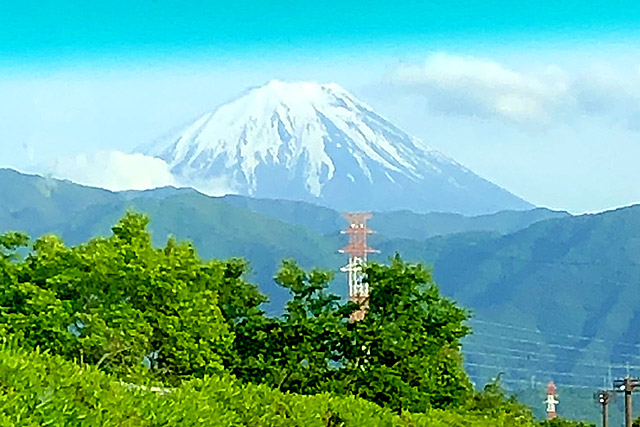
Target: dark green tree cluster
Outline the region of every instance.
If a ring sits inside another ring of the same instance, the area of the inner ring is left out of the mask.
[[[477,412],[491,415],[508,414],[514,418],[524,421],[533,421],[534,417],[531,409],[517,400],[515,396],[508,396],[502,385],[501,378],[501,373],[494,380],[485,385],[483,391],[474,395],[468,403],[467,408],[473,412]]]
[[[464,323],[468,313],[440,295],[429,271],[419,264],[406,264],[397,255],[389,265],[370,264],[366,270],[366,280],[370,283],[371,293],[365,318],[357,322],[350,322],[351,314],[358,308],[354,303],[341,304],[339,297],[326,292],[332,277],[329,273],[315,270],[307,273],[292,261],[285,261],[276,277],[277,283],[289,289],[291,296],[283,316],[278,318],[257,317],[250,319],[237,332],[236,349],[240,362],[233,371],[237,376],[251,382],[261,382],[285,391],[300,393],[330,392],[355,395],[396,410],[423,411],[430,407],[442,408],[459,405],[470,396],[472,388],[462,367],[459,340],[469,332]]]
[[[127,214],[114,228],[110,238],[97,238],[76,247],[68,248],[56,236],[45,236],[35,241],[24,258],[19,257],[27,248],[28,238],[20,234],[3,235],[0,245],[3,249],[0,270],[0,334],[11,337],[25,347],[39,347],[70,359],[94,365],[109,373],[132,375],[147,372],[162,380],[175,383],[184,378],[223,371],[225,357],[231,350],[235,338],[232,329],[224,316],[235,317],[232,307],[239,301],[262,298],[256,289],[241,279],[244,264],[237,261],[222,262],[218,261],[202,262],[191,245],[169,240],[164,248],[152,248],[149,233],[145,230],[149,219],[139,214]]]

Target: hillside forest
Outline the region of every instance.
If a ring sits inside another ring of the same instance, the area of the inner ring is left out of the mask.
[[[433,426],[532,426],[535,422],[531,410],[503,392],[499,376],[479,391],[474,389],[462,365],[461,340],[472,332],[468,324],[470,312],[441,294],[429,268],[394,255],[385,263],[369,263],[364,274],[371,288],[366,317],[362,321],[350,322],[351,314],[360,307],[328,291],[333,274],[319,269],[304,270],[293,260],[283,260],[273,280],[290,295],[280,315],[267,314],[262,307],[268,299],[247,279],[248,265],[243,259],[202,260],[193,245],[170,237],[162,247],[153,246],[146,216],[130,211],[113,226],[111,235],[69,247],[58,237],[49,233],[33,241],[25,233],[11,232],[0,236],[0,425],[293,425],[342,426],[381,425]],[[558,419],[538,425],[591,425]]]

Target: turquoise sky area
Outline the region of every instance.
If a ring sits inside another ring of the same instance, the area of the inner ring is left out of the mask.
[[[501,45],[507,43],[542,43],[553,41],[557,43],[615,41],[621,34],[637,36],[640,22],[640,2],[634,1],[477,1],[359,1],[329,0],[312,2],[273,0],[269,1],[137,0],[86,1],[82,0],[1,0],[0,9],[0,58],[11,61],[70,61],[113,56],[132,58],[188,55],[200,51],[231,56],[286,49],[302,52],[311,47],[329,50],[394,49],[401,45],[463,46],[471,44]]]
[[[484,177],[535,204],[575,212],[595,212],[640,202],[640,85],[640,1],[378,1],[327,1],[77,0],[0,0],[0,166],[47,174],[112,189],[104,180],[114,166],[124,181],[137,179],[127,171],[131,153],[245,91],[272,79],[337,82],[395,124]]]

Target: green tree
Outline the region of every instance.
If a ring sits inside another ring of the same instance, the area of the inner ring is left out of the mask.
[[[440,294],[429,271],[419,264],[406,264],[397,256],[390,265],[372,264],[365,271],[371,290],[365,320],[353,323],[348,320],[357,306],[350,302],[341,305],[340,298],[326,291],[332,277],[330,273],[314,270],[308,274],[292,261],[284,261],[275,278],[276,282],[290,291],[291,297],[281,318],[256,317],[236,339],[243,345],[239,352],[246,363],[236,375],[248,381],[265,383],[283,390],[304,393],[323,391],[357,395],[398,411],[403,409],[423,411],[430,407],[454,406],[462,402],[471,394],[471,385],[462,367],[459,341],[469,330],[464,324],[468,314]]]
[[[430,407],[442,408],[461,404],[471,393],[472,387],[463,368],[460,350],[460,339],[469,333],[469,329],[464,323],[468,316],[467,312],[445,297],[441,296],[430,271],[419,264],[405,263],[397,254],[388,265],[373,263],[366,267],[365,272],[370,291],[367,313],[363,320],[352,324],[351,337],[353,341],[345,358],[348,362],[344,370],[352,393],[395,410],[423,411]]]
[[[469,400],[466,405],[467,409],[473,412],[478,412],[495,417],[502,415],[507,415],[513,418],[514,422],[522,424],[525,422],[533,422],[534,416],[530,408],[519,402],[515,396],[507,396],[507,394],[502,386],[501,377],[500,373],[495,379],[484,386],[483,391],[475,393]]]
[[[292,260],[285,260],[274,279],[279,285],[288,289],[291,297],[281,318],[254,317],[247,322],[237,340],[241,357],[244,362],[235,370],[239,377],[252,382],[265,383],[282,390],[308,394],[324,390],[335,377],[343,361],[340,350],[346,335],[350,309],[339,304],[340,298],[327,292],[327,288],[333,277],[330,273],[316,269],[307,274]]]
[[[222,369],[225,356],[230,353],[233,340],[231,321],[224,318],[218,299],[219,291],[228,287],[235,277],[238,282],[238,263],[212,262],[204,263],[197,255],[192,245],[170,239],[164,248],[153,248],[147,227],[149,219],[143,215],[129,212],[113,228],[113,235],[108,238],[96,238],[76,247],[68,248],[56,236],[45,236],[37,240],[25,260],[16,260],[15,249],[24,242],[24,238],[14,234],[1,236],[0,244],[4,248],[1,267],[0,326],[5,333],[13,335],[22,345],[45,348],[70,359],[83,360],[109,372],[131,374],[140,371],[145,360],[157,377],[171,381],[218,372]],[[225,309],[231,311],[236,297],[226,290]]]

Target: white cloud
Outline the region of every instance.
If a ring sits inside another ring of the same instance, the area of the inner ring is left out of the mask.
[[[141,190],[171,185],[178,185],[167,163],[160,159],[137,153],[133,154],[124,153],[119,151],[99,151],[92,154],[78,154],[73,156],[58,158],[49,164],[38,167],[39,171],[57,178],[67,179],[80,184],[105,188],[113,191],[132,190]]]
[[[388,75],[393,92],[425,99],[430,110],[450,114],[498,119],[513,123],[529,125],[548,125],[554,123],[574,123],[587,117],[603,119],[607,122],[616,122],[632,130],[640,130],[640,67],[627,67],[605,63],[579,64],[565,69],[552,65],[543,68],[515,70],[493,60],[466,56],[459,56],[443,53],[437,53],[428,57],[422,64],[401,64]]]
[[[498,117],[517,122],[538,121],[546,121],[560,104],[570,102],[570,86],[567,76],[559,69],[551,67],[536,75],[514,71],[494,61],[467,56],[456,56],[444,53],[432,54],[423,64],[405,64],[398,67],[391,73],[390,80],[393,85],[405,89],[411,93],[424,95],[428,100],[431,107],[445,112],[486,117]]]

